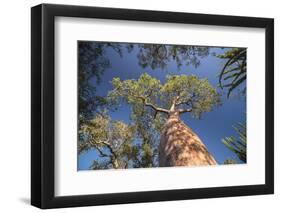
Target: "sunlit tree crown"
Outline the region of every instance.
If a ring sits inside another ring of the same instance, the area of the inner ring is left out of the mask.
[[[166,77],[166,81],[162,83],[158,80],[145,73],[137,79],[133,79],[121,81],[120,78],[113,78],[112,82],[113,90],[109,92],[108,96],[112,103],[116,104],[121,100],[125,101],[130,104],[135,105],[140,104],[148,106],[159,112],[168,113],[173,105],[174,104],[175,109],[181,112],[191,112],[192,116],[199,117],[203,112],[207,112],[211,110],[213,106],[219,104],[219,96],[215,89],[210,84],[207,79],[200,79],[193,75],[188,76],[186,75],[171,75]]]

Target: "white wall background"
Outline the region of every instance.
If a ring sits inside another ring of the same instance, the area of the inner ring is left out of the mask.
[[[0,212],[39,212],[40,210],[29,205],[30,189],[30,7],[43,2],[35,0],[23,1],[10,0],[1,2],[0,13],[0,60],[0,92],[1,96],[0,113],[0,130],[1,134],[0,145]],[[123,213],[159,211],[166,212],[207,212],[225,213],[250,212],[258,211],[263,212],[274,212],[281,207],[281,170],[280,166],[281,158],[281,147],[280,143],[281,139],[281,114],[281,104],[280,87],[281,76],[280,71],[281,65],[278,59],[281,55],[280,39],[281,35],[281,17],[279,1],[269,0],[257,1],[234,0],[233,2],[222,0],[195,0],[191,1],[185,0],[175,0],[171,1],[159,0],[134,0],[126,0],[120,1],[109,0],[105,1],[101,0],[60,0],[54,1],[45,0],[44,3],[70,4],[95,6],[116,7],[157,10],[165,10],[187,12],[234,15],[270,17],[275,19],[275,110],[275,195],[255,196],[230,198],[208,199],[154,203],[118,205],[109,206],[76,208],[49,210],[53,212],[90,212],[95,211]]]

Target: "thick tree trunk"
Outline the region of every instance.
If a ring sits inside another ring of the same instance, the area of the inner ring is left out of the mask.
[[[162,132],[160,144],[159,149],[159,167],[180,166],[194,166],[211,165],[215,165],[216,161],[214,159],[207,150],[205,146],[201,141],[197,135],[179,119],[179,112],[172,109],[169,114],[169,116],[165,124]]]

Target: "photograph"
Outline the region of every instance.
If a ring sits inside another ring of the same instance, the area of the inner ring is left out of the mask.
[[[246,121],[247,113],[246,103],[247,99],[247,48],[241,47],[210,46],[179,44],[139,43],[78,40],[77,45],[77,67],[78,83],[77,100],[78,106],[77,121],[77,138],[77,171],[87,171],[91,170],[174,167],[225,166],[247,164],[247,125]]]
[[[229,11],[222,15],[220,10],[213,13],[210,8],[218,8],[208,5],[205,11],[179,10],[172,7],[162,8],[134,8],[118,6],[70,5],[44,3],[31,7],[31,111],[31,159],[30,163],[31,179],[30,204],[42,209],[186,200],[274,194],[274,18],[267,18],[251,12],[233,14]],[[246,199],[259,199],[242,197],[240,201],[251,211],[256,202]],[[231,205],[226,199],[225,208]]]

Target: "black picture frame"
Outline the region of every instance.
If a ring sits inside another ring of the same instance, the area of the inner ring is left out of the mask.
[[[70,207],[113,204],[147,202],[205,198],[215,198],[220,197],[270,194],[274,193],[274,20],[269,18],[262,18],[231,16],[200,14],[156,11],[121,9],[95,7],[42,4],[31,8],[31,102],[31,193],[31,204],[37,207],[45,209],[50,208]],[[265,175],[265,184],[260,185],[232,186],[208,188],[153,191],[122,193],[64,196],[56,197],[54,194],[55,184],[54,180],[55,176],[54,166],[55,120],[55,114],[54,55],[54,21],[57,16],[69,17],[92,18],[154,22],[191,24],[261,28],[265,29],[266,34],[265,65],[266,76],[265,80],[266,86],[266,108],[265,112],[266,116]]]

